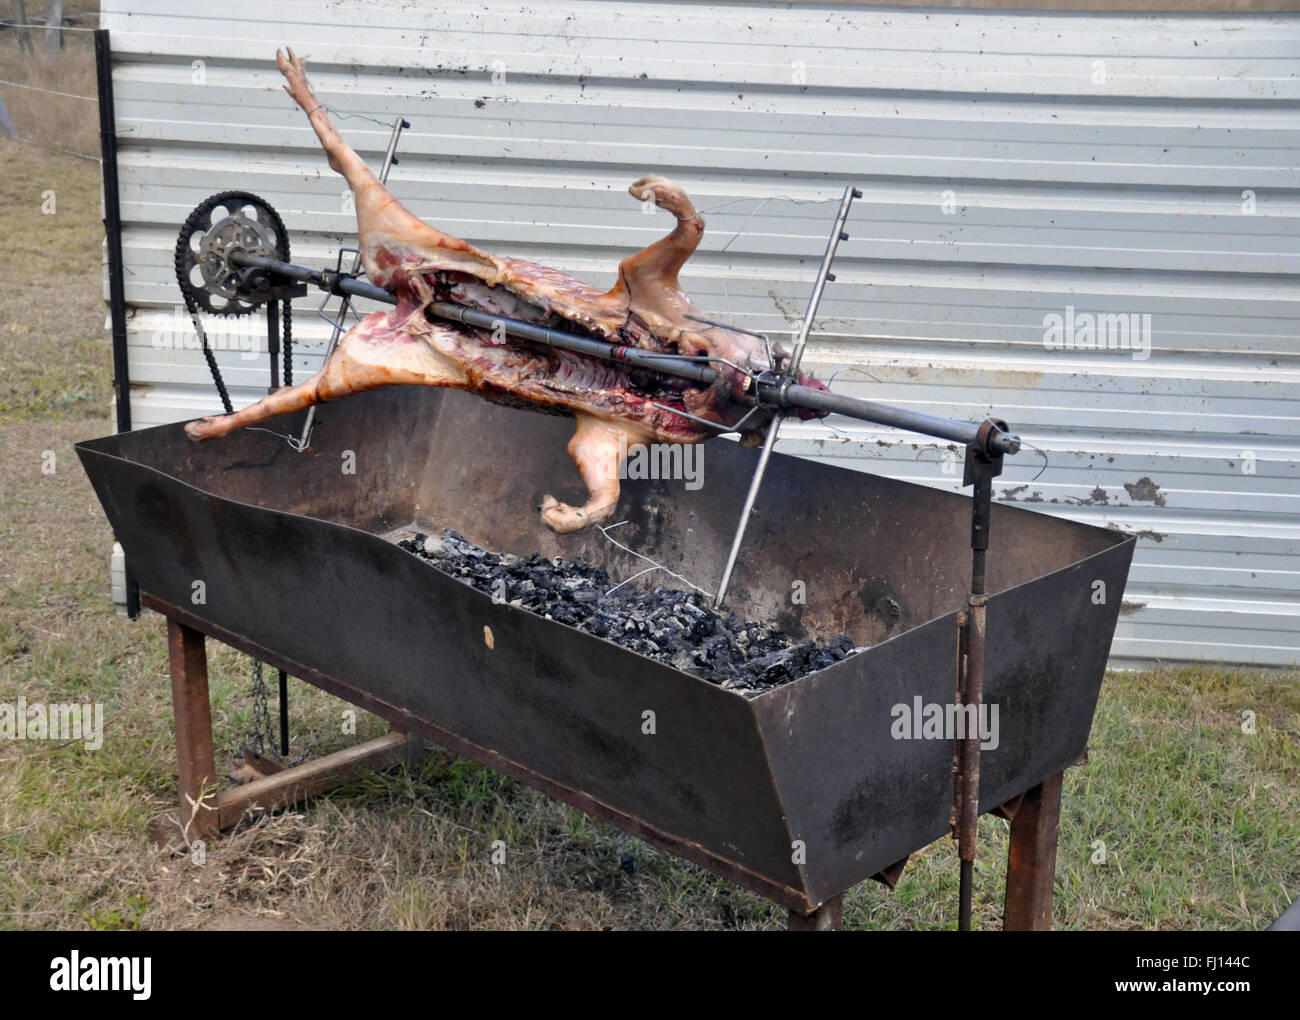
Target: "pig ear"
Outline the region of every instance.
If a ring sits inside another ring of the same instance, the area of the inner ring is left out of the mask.
[[[676,227],[665,237],[621,262],[618,282],[610,292],[610,296],[643,293],[656,294],[666,289],[679,291],[678,271],[696,249],[704,232],[704,222],[682,187],[658,175],[650,175],[634,183],[628,190],[632,196],[645,203],[651,202],[677,217]]]

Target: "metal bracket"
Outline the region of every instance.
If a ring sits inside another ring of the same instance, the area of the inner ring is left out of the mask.
[[[256,291],[245,291],[241,289],[240,296],[251,303],[256,304],[262,304],[273,301],[285,301],[306,296],[308,289],[305,284],[294,283],[268,285]]]
[[[332,326],[332,334],[325,353],[326,360],[330,357],[346,329],[345,323],[350,304],[349,296],[344,293],[340,306],[337,320],[330,319],[324,312],[329,298],[328,293],[317,312]],[[402,117],[397,117],[393,123],[392,130],[379,176],[380,183],[385,185],[392,166],[397,163],[395,153],[402,130],[410,127],[410,123]],[[299,452],[304,452],[309,446],[314,425],[316,406],[312,405],[308,410],[299,440],[290,444]],[[340,248],[336,260],[335,278],[343,276],[342,263],[344,253],[355,252],[350,276],[356,277],[362,268],[362,259],[360,249]]]
[[[789,388],[798,380],[798,370],[826,283],[835,279],[830,270],[840,242],[849,238],[844,229],[853,199],[862,196],[862,191],[850,186],[845,188],[836,217],[805,314],[796,338],[794,349],[787,364],[783,367],[778,385],[779,403],[784,405]],[[743,541],[748,522],[780,429],[782,418],[779,413],[771,421],[746,498],[714,601],[714,609],[720,609],[724,602]]]

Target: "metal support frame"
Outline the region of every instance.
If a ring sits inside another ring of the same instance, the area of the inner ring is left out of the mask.
[[[1055,774],[1025,793],[1012,813],[1004,907],[1004,930],[1048,931],[1052,925],[1054,885],[1063,774]]]
[[[966,612],[959,615],[960,638],[957,671],[957,703],[974,711],[964,713],[968,724],[955,749],[953,828],[960,864],[959,912],[958,927],[962,932],[972,930],[973,865],[976,855],[980,773],[980,736],[977,723],[972,730],[970,719],[978,720],[983,693],[987,603],[986,564],[989,543],[993,479],[1002,473],[1003,453],[992,450],[986,436],[1009,432],[1005,422],[990,419],[981,426],[979,441],[967,445],[963,485],[973,486],[971,536],[972,572]],[[1012,824],[1005,897],[1004,924],[1005,930],[1050,930],[1061,793],[1063,775],[1055,775],[998,809]],[[837,896],[809,915],[790,910],[789,930],[828,930],[842,926],[842,896]]]
[[[275,393],[281,386],[280,360],[283,343],[291,343],[283,335],[280,313],[280,300],[287,304],[292,296],[298,296],[299,291],[305,294],[306,288],[282,288],[281,300],[272,299],[265,303],[266,313],[270,379],[268,393]],[[282,669],[277,671],[280,756],[288,757],[290,751],[288,691],[288,674]]]
[[[417,764],[426,746],[421,735],[394,727],[388,734],[335,753],[272,774],[264,763],[250,758],[252,781],[218,791],[209,697],[205,634],[184,621],[184,611],[146,594],[147,606],[166,615],[178,762],[180,810],[156,820],[149,828],[157,844],[187,849],[199,840],[211,840],[253,812],[289,806],[328,791],[362,771],[383,769],[402,761]],[[1058,773],[997,810],[1012,822],[1006,881],[1005,930],[1050,930],[1062,775]],[[788,906],[788,931],[840,930],[843,925],[843,892],[807,912]],[[692,846],[678,847],[601,810],[602,804],[576,801],[564,791],[533,782],[547,793],[662,845],[670,851],[695,860]],[[438,742],[477,759],[476,748],[458,745],[455,736],[441,734]],[[906,863],[904,859],[876,877],[892,888]],[[490,761],[491,766],[512,775],[518,772],[508,761]],[[236,640],[232,646],[256,655],[257,651]],[[368,710],[383,710],[379,704],[364,704]]]
[[[273,298],[265,302],[269,372],[268,395],[280,389],[280,362],[282,334],[278,300]],[[287,686],[287,674],[281,669],[277,677],[278,682],[280,737],[280,755],[287,756],[289,752]],[[265,688],[261,684],[260,664],[254,663],[254,698],[265,694]],[[257,740],[260,745],[263,739],[259,733]],[[289,299],[285,297],[286,305]]]
[[[178,835],[182,849],[216,837],[221,831],[233,827],[251,811],[270,810],[295,804],[335,788],[362,770],[381,770],[401,761],[417,764],[425,746],[421,738],[396,729],[382,736],[302,764],[265,774],[266,765],[252,756],[246,758],[253,781],[218,791],[209,694],[205,635],[168,614],[168,646],[177,744],[180,805],[176,814],[163,816],[150,826],[152,837],[161,845],[176,845]],[[167,607],[155,604],[150,607],[163,611]]]
[[[175,720],[180,794],[180,823],[187,842],[209,839],[218,832],[217,817],[211,799],[215,791],[216,779],[205,644],[203,635],[169,618],[167,631],[173,706]]]

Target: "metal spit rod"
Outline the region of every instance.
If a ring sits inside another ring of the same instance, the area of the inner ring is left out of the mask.
[[[720,377],[719,372],[701,361],[675,355],[667,355],[556,330],[448,302],[432,302],[428,309],[433,315],[485,329],[502,328],[510,336],[610,361],[619,362],[712,386]],[[980,425],[912,411],[794,383],[784,376],[759,379],[756,389],[761,402],[783,408],[792,407],[831,412],[968,445],[979,440]],[[376,285],[338,272],[312,269],[236,251],[230,257],[234,265],[256,267],[318,286],[329,291],[396,306],[399,299]],[[1016,453],[1020,449],[1019,438],[997,430],[989,437],[988,444],[993,452]]]
[[[380,183],[385,185],[392,165],[396,162],[395,153],[401,131],[410,127],[410,123],[400,116],[395,119],[379,176]],[[350,299],[346,291],[342,296],[338,318],[334,322],[331,337],[324,356],[328,358],[333,352],[343,332],[343,324],[349,309]],[[308,409],[298,447],[299,452],[305,451],[309,443],[313,429],[316,408],[314,404]],[[353,260],[351,274],[354,278],[361,268],[361,255],[358,251]]]
[[[428,304],[428,311],[436,316],[487,330],[503,329],[507,334],[526,340],[607,360],[616,361],[710,385],[718,380],[720,373],[701,362],[568,333],[524,321],[504,317],[450,302],[435,301]],[[398,299],[378,286],[343,274],[306,268],[243,252],[234,252],[229,259],[233,265],[256,267],[295,279],[318,284],[325,289],[396,306]]]
[[[844,228],[853,199],[862,193],[851,186],[845,188],[840,205],[814,285],[789,364],[784,370],[781,382],[775,384],[775,396],[788,397],[798,378],[798,368],[827,282],[834,279],[830,271],[840,240],[848,240]],[[721,608],[725,599],[739,554],[752,510],[778,436],[782,418],[778,416],[772,420],[742,508],[740,517],[714,601],[715,609]]]

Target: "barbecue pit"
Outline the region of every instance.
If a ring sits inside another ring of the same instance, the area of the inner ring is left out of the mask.
[[[150,607],[168,615],[183,792],[197,802],[191,834],[210,834],[238,820],[249,802],[278,803],[322,788],[321,774],[297,772],[278,786],[202,798],[214,776],[202,636],[216,638],[385,718],[399,734],[416,734],[480,761],[790,907],[795,924],[830,924],[843,891],[867,877],[896,878],[907,856],[953,830],[954,740],[894,738],[895,705],[952,705],[970,586],[971,498],[772,452],[733,579],[728,607],[747,619],[772,621],[797,638],[850,633],[865,651],[751,698],[492,597],[433,569],[386,537],[410,526],[433,535],[448,527],[487,549],[586,560],[623,579],[645,566],[594,530],[560,538],[541,529],[519,494],[541,494],[563,468],[566,420],[496,406],[459,392],[393,386],[318,407],[311,449],[299,454],[270,432],[245,430],[216,443],[193,444],[177,424],[84,442],[77,449]],[[1135,541],[1123,534],[996,504],[990,510],[982,703],[999,706],[999,745],[980,756],[978,810],[1010,809],[1028,793],[1014,822],[1007,924],[1030,927],[1049,923],[1059,775],[1083,756]],[[724,568],[760,451],[718,441],[707,446],[709,482],[696,492],[666,480],[628,480],[619,542],[688,578],[716,578]],[[382,762],[401,752],[399,735],[369,750]],[[806,602],[789,598],[795,580],[805,583]],[[204,581],[206,601],[194,604],[194,581]],[[291,435],[306,424],[302,413],[286,421]],[[646,711],[654,713],[654,734],[642,732]],[[339,471],[348,450],[357,473]]]
[[[431,737],[750,886],[791,909],[792,927],[834,926],[843,889],[868,875],[895,882],[910,853],[952,830],[961,863],[959,928],[969,928],[978,813],[994,807],[1013,819],[1006,924],[1048,926],[1061,770],[1083,755],[1134,542],[1111,532],[992,505],[992,481],[1022,444],[1003,421],[959,422],[836,394],[798,371],[857,189],[845,187],[804,317],[787,353],[764,335],[703,317],[679,291],[676,271],[697,245],[704,226],[682,188],[652,174],[629,189],[677,216],[672,233],[620,264],[619,286],[606,293],[532,262],[498,260],[420,222],[383,187],[405,121],[398,117],[377,179],[335,131],[307,82],[303,63],[289,50],[276,58],[291,93],[354,193],[367,271],[317,270],[292,264],[284,222],[257,196],[231,191],[207,199],[186,220],[176,244],[175,270],[227,415],[85,443],[78,449],[134,571],[144,604],[167,614],[186,841],[234,824],[249,805],[294,802],[363,764],[383,764]],[[211,796],[214,771],[203,634],[252,653],[258,691],[263,661],[280,669],[282,748],[287,752],[287,674],[296,674],[390,720],[390,737]],[[966,498],[774,454],[782,418],[835,412],[964,444]],[[582,593],[583,611],[460,583],[473,572],[431,570],[412,555],[446,550],[394,536],[427,529],[478,561],[544,554],[597,563],[593,577],[624,577],[603,596],[583,578],[516,577],[516,583]],[[604,527],[619,497],[612,469],[647,427],[676,444],[732,432],[763,444],[758,454],[714,441],[705,492],[654,480],[626,486],[619,540]],[[200,313],[242,314],[266,307],[272,395],[235,415]],[[621,644],[587,609],[650,572],[642,563],[704,592],[690,577],[719,577],[713,605],[774,626],[711,617],[693,596],[656,595],[654,636]],[[509,404],[574,414],[579,426],[570,447],[590,492],[585,508],[542,496],[548,536],[510,506],[558,461],[556,426],[425,386],[463,386]],[[291,305],[309,282],[342,299],[325,369],[291,388]],[[373,314],[340,341],[349,300],[358,295],[399,306],[393,315]],[[660,654],[674,627],[715,639],[711,652]],[[731,667],[763,650],[744,684]],[[557,405],[560,379],[584,396]],[[272,419],[296,431],[239,430]],[[352,401],[317,414],[315,403],[351,395]]]

